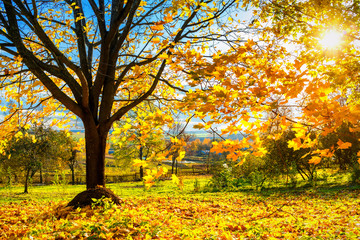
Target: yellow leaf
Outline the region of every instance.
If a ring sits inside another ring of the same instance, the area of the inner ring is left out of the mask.
[[[19,133],[18,131],[15,135],[15,138],[21,138],[23,135],[23,133],[19,131]]]
[[[164,17],[164,21],[168,23],[172,21],[173,19],[172,15],[168,14],[168,15]]]
[[[179,152],[179,155],[176,160],[179,161],[181,161],[185,156],[186,152],[183,150]]]
[[[195,129],[201,129],[205,127],[206,126],[202,123],[197,123],[199,124],[196,124],[192,127]]]
[[[174,174],[172,174],[172,182],[177,185],[179,185],[180,181],[178,177]]]
[[[147,187],[145,188],[150,188],[151,186],[155,184],[154,179],[155,178],[151,175],[147,175],[143,177],[145,186]]]
[[[148,165],[146,161],[139,159],[135,159],[133,160],[134,162],[133,166],[140,167],[140,166],[145,167]]]
[[[125,130],[131,129],[132,125],[131,127],[131,124],[127,123],[123,126],[124,131]]]
[[[160,38],[156,37],[158,38],[155,38],[151,41],[156,44],[160,42]]]
[[[160,58],[158,59],[163,59],[164,60],[169,58],[168,54],[167,54],[164,52],[158,56]]]
[[[167,173],[168,171],[169,170],[165,167],[161,167],[156,174],[155,178],[158,178],[162,175]]]
[[[301,144],[302,146],[300,139],[296,138],[292,140],[290,140],[286,143],[288,143],[288,147],[291,148],[293,148],[295,151],[301,148]]]

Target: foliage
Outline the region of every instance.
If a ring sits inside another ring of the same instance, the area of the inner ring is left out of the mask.
[[[9,111],[5,120],[13,131],[15,125],[28,115],[29,109],[42,105],[44,114],[61,105],[81,119],[84,125],[87,153],[87,188],[105,184],[105,154],[108,134],[114,122],[126,117],[135,108],[146,102],[157,102],[158,109],[150,114],[151,118],[141,126],[151,128],[151,123],[167,124],[173,121],[170,113],[173,108],[188,112],[190,116],[203,120],[193,127],[212,131],[217,124],[223,125],[220,135],[243,134],[243,139],[227,139],[213,143],[213,152],[225,154],[229,160],[243,164],[250,155],[257,157],[268,156],[269,172],[274,174],[278,170],[291,178],[297,170],[304,178],[313,179],[315,169],[322,160],[336,157],[352,146],[351,142],[337,141],[329,145],[320,147],[321,138],[337,130],[343,123],[351,125],[351,132],[360,132],[359,120],[360,114],[358,74],[359,62],[359,8],[357,2],[308,0],[302,1],[277,0],[273,1],[243,1],[241,7],[255,6],[251,23],[244,23],[235,10],[241,8],[238,1],[180,1],[148,2],[136,0],[97,4],[92,0],[87,1],[91,8],[86,12],[81,1],[35,1],[5,0],[1,6],[4,10],[0,14],[2,59],[1,89],[6,90],[5,98],[11,100],[4,109]],[[331,48],[322,40],[328,30],[337,31],[343,43]],[[150,185],[165,169],[149,171],[146,183]],[[358,178],[358,156],[350,155],[355,171],[354,179]],[[284,146],[286,158],[280,156],[274,149],[279,145]],[[271,131],[272,142],[263,136],[270,131],[274,123],[280,131]],[[255,170],[252,179],[260,184],[263,178]],[[287,115],[283,108],[293,108],[297,114]],[[290,127],[292,131],[291,138],[282,139]],[[184,146],[182,139],[172,138],[172,142]],[[175,149],[180,159],[185,155],[183,150]],[[297,158],[288,163],[289,156]]]

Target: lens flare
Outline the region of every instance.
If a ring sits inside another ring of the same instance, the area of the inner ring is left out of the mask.
[[[326,32],[325,32],[320,41],[319,42],[323,48],[328,49],[333,49],[337,48],[341,45],[343,38],[343,33],[339,31],[335,30],[330,30]]]

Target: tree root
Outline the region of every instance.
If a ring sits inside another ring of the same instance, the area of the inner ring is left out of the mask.
[[[67,205],[67,206],[71,206],[75,208],[79,208],[78,207],[82,208],[90,205],[91,206],[94,202],[92,199],[110,198],[114,203],[120,205],[123,201],[109,189],[99,186],[98,187],[84,191],[75,196]]]

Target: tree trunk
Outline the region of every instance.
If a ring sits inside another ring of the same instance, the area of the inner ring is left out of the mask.
[[[24,189],[24,193],[28,193],[28,182],[30,175],[30,168],[28,168],[26,172],[26,176]]]
[[[105,187],[105,159],[106,143],[108,131],[100,131],[101,127],[98,127],[94,125],[84,123],[85,131],[86,155],[86,182],[87,190],[80,193],[71,201],[69,202],[67,206],[71,206],[75,208],[87,206],[93,204],[93,199],[99,199],[103,197],[111,198],[114,203],[119,204],[121,203],[121,199],[117,196],[110,190]]]
[[[72,181],[72,185],[75,185],[75,171],[74,166],[72,166],[70,167],[71,171]]]
[[[92,125],[88,124],[84,121],[85,132],[86,154],[86,181],[87,189],[93,189],[97,186],[101,186],[105,187],[105,159],[106,143],[108,131],[101,132],[99,127]]]
[[[178,172],[178,162],[179,161],[175,160],[175,173],[177,176]]]
[[[75,185],[75,170],[76,160],[77,150],[72,150],[71,155],[71,157],[68,162],[68,165],[71,171],[72,181],[72,185]]]
[[[43,183],[43,179],[42,166],[40,168],[40,180],[39,180],[42,185]]]
[[[140,145],[139,154],[139,159],[142,160],[143,160],[143,147],[144,146]],[[139,172],[140,176],[140,180],[142,180],[144,176],[144,171],[143,166],[140,166],[140,170]]]
[[[173,153],[172,158],[172,168],[171,173],[174,174],[175,161],[175,157]]]

